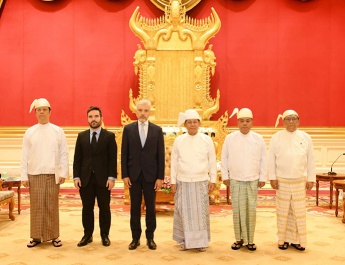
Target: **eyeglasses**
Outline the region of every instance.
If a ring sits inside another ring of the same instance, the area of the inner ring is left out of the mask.
[[[287,117],[283,120],[288,121],[294,121],[298,120],[298,117]]]

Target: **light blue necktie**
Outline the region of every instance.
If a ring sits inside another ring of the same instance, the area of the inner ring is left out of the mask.
[[[145,128],[144,130],[145,123],[140,123],[141,128],[140,129],[140,138],[142,146],[143,147],[145,143],[146,139]]]

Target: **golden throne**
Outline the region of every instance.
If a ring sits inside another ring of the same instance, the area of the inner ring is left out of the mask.
[[[215,74],[216,58],[210,43],[206,49],[209,40],[220,30],[221,24],[219,17],[213,7],[210,17],[203,19],[195,19],[186,15],[186,4],[181,0],[170,0],[168,5],[161,2],[164,7],[164,16],[157,18],[149,19],[140,15],[138,6],[135,10],[130,19],[129,25],[134,34],[141,40],[142,44],[139,44],[134,56],[134,70],[139,79],[138,97],[134,97],[132,89],[129,90],[129,107],[134,114],[136,110],[136,102],[142,99],[151,100],[152,106],[150,121],[162,126],[165,136],[166,151],[169,152],[176,136],[182,133],[182,129],[176,126],[179,112],[193,108],[202,116],[201,131],[211,136],[215,144],[218,160],[220,159],[222,142],[227,134],[226,129],[228,118],[227,111],[216,121],[210,121],[211,116],[219,110],[220,93],[218,89],[216,98],[211,98],[210,91],[211,75]],[[213,202],[219,204],[219,193],[220,183],[218,179],[215,190],[209,195]],[[121,121],[123,126],[131,122],[130,118],[122,110]],[[125,202],[129,204],[129,192],[125,188]],[[120,145],[122,131],[121,129],[117,138]],[[166,161],[166,167],[170,167],[170,161]],[[166,172],[170,172],[170,168],[166,168]],[[159,193],[156,200],[159,201]]]

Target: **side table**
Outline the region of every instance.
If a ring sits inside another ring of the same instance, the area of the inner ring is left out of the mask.
[[[21,208],[20,209],[21,197],[21,180],[14,180],[6,179],[8,180],[3,180],[2,188],[7,188],[8,190],[12,190],[13,187],[17,187],[18,201],[18,214],[20,214]]]
[[[343,180],[345,179],[345,175],[344,174],[330,175],[326,174],[328,173],[324,173],[322,174],[317,174],[316,177],[316,205],[318,206],[319,188],[319,181],[326,181],[330,183],[330,199],[329,206],[330,210],[332,208],[333,198],[333,181],[336,180]]]
[[[342,189],[344,193],[345,189],[345,180],[335,180],[333,183],[336,190],[336,201],[335,212],[336,218],[338,215],[338,205],[339,189]],[[343,217],[342,222],[345,223],[345,198],[343,195],[343,201],[342,205],[343,207]]]

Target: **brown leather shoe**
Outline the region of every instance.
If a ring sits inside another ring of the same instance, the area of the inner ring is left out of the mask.
[[[157,246],[153,239],[147,239],[147,247],[148,245],[149,249],[154,250],[158,247]]]
[[[140,240],[137,240],[133,239],[131,243],[130,243],[128,247],[130,249],[128,250],[133,250],[137,248],[139,245],[140,247]]]
[[[87,244],[92,242],[93,241],[93,237],[91,236],[87,236],[85,234],[77,245],[79,247],[81,247],[87,245]]]
[[[101,235],[102,243],[103,246],[110,246],[111,242],[108,236],[109,235]]]

